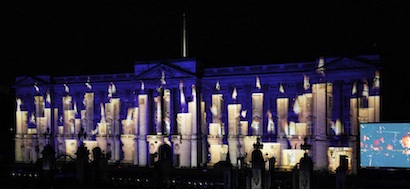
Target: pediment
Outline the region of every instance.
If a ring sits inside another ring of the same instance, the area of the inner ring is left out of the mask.
[[[41,85],[45,85],[50,83],[50,76],[24,76],[20,77],[17,77],[15,83],[15,85],[23,86],[26,85],[32,85],[36,84]]]
[[[372,68],[376,67],[374,65],[370,63],[365,61],[361,61],[357,59],[345,57],[341,57],[331,61],[325,64],[325,69],[328,70],[338,70],[349,69],[368,68]]]
[[[159,80],[164,76],[165,76],[165,80],[170,79],[192,78],[194,78],[198,77],[195,74],[181,68],[177,66],[172,66],[165,64],[158,64],[134,77],[139,80],[153,80],[157,79]]]

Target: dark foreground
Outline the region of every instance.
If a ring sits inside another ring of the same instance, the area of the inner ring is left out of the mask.
[[[11,164],[9,165],[2,165],[0,181],[2,186],[13,189],[34,188],[56,188],[61,189],[84,188],[97,188],[101,189],[108,188],[112,189],[129,188],[174,188],[178,189],[201,188],[224,188],[223,171],[211,168],[205,169],[175,169],[166,175],[160,174],[153,168],[138,168],[133,166],[115,165],[110,165],[107,170],[106,177],[100,179],[89,176],[83,180],[79,180],[76,176],[75,166],[68,165],[62,170],[51,172],[46,172],[42,171],[35,165]],[[348,175],[346,181],[346,189],[385,188],[410,188],[410,176],[410,170],[360,170],[359,174],[355,175]],[[314,171],[312,181],[312,188],[322,188],[326,189],[331,188],[336,188],[336,175],[325,172]],[[292,188],[292,172],[281,172],[277,171],[274,176],[273,188]],[[245,188],[245,178],[240,171],[237,182],[240,188]]]

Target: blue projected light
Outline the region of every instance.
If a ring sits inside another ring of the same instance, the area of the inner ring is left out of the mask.
[[[360,167],[401,168],[410,168],[410,123],[361,123],[360,128]]]

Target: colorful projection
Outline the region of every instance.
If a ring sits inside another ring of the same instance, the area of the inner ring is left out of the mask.
[[[161,149],[171,149],[173,166],[177,167],[192,168],[203,166],[212,166],[221,161],[229,161],[235,166],[250,166],[252,153],[257,138],[261,140],[263,156],[266,162],[275,157],[275,168],[290,170],[298,164],[305,151],[300,148],[306,139],[313,147],[307,151],[314,161],[315,169],[335,170],[339,166],[340,156],[346,157],[353,173],[358,166],[359,122],[380,122],[379,68],[377,55],[366,55],[354,58],[342,57],[321,58],[316,61],[295,63],[225,67],[197,69],[198,61],[191,59],[136,62],[133,73],[125,73],[85,76],[28,76],[16,78],[15,88],[16,94],[15,162],[34,163],[43,156],[41,152],[46,144],[51,144],[55,149],[57,155],[68,155],[74,157],[79,144],[84,144],[90,151],[98,146],[108,159],[108,163],[122,163],[142,167],[154,166],[162,157]],[[375,160],[380,160],[374,154],[367,162],[366,166],[375,166]],[[378,146],[373,145],[371,149],[364,149],[376,154]],[[80,132],[87,135],[80,137]],[[45,138],[52,134],[53,138]]]

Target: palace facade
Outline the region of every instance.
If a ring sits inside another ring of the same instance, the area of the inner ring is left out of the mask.
[[[260,138],[263,145],[262,151],[267,163],[269,158],[276,157],[275,168],[291,170],[299,161],[306,150],[313,159],[315,169],[334,171],[339,165],[340,156],[347,156],[351,172],[356,173],[358,165],[359,122],[380,122],[380,63],[378,54],[350,57],[325,57],[311,62],[206,68],[195,59],[168,60],[135,62],[134,72],[101,75],[61,76],[25,76],[16,78],[15,88],[16,94],[15,162],[34,163],[42,156],[41,152],[46,144],[50,144],[55,148],[56,156],[67,155],[75,158],[78,145],[83,144],[90,150],[99,146],[111,163],[125,163],[143,167],[153,166],[165,151],[172,153],[172,161],[175,167],[191,168],[212,166],[218,162],[228,160],[235,166],[251,166],[250,158],[254,143]],[[307,143],[312,145],[310,150],[301,148],[305,138]]]

